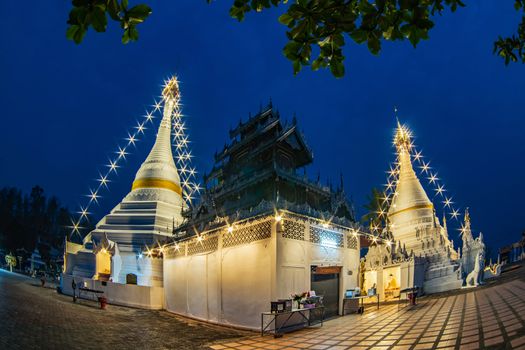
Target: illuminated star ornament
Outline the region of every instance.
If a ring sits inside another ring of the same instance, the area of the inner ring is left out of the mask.
[[[89,221],[90,209],[93,204],[99,204],[100,194],[104,189],[108,192],[110,183],[130,154],[131,149],[136,148],[139,140],[138,136],[144,136],[148,129],[158,129],[146,127],[148,123],[153,124],[155,119],[162,119],[159,114],[163,107],[171,109],[171,122],[173,126],[173,143],[172,148],[175,152],[175,160],[180,171],[181,181],[183,185],[183,196],[186,206],[191,206],[193,200],[202,188],[196,180],[197,170],[190,164],[193,156],[189,147],[190,141],[185,132],[187,129],[181,109],[179,82],[176,77],[171,77],[165,81],[162,87],[162,96],[159,101],[155,100],[151,110],[147,111],[126,134],[123,144],[119,144],[113,153],[117,156],[109,159],[103,171],[99,171],[99,175],[96,179],[97,184],[89,190],[87,204],[80,206],[79,216],[72,219],[71,236],[76,234],[82,239],[82,224]]]

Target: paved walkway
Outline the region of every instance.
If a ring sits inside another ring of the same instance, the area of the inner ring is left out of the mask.
[[[275,339],[271,336],[262,337],[252,332],[245,332],[196,322],[161,311],[152,311],[113,306],[108,306],[108,310],[100,310],[97,303],[82,300],[80,304],[73,304],[70,297],[59,295],[51,288],[41,288],[38,281],[0,270],[0,349],[200,349],[204,348],[245,350],[256,349],[465,349],[489,348],[500,349],[508,348],[525,349],[525,265],[514,271],[506,273],[500,279],[480,288],[453,292],[438,296],[422,298],[416,307],[400,309],[395,305],[382,305],[380,309],[370,308],[363,316],[350,315],[327,321],[322,328],[313,328],[287,334],[282,338]]]
[[[311,328],[287,334],[282,338],[275,339],[271,336],[254,336],[238,341],[222,342],[211,346],[213,350],[232,349],[242,350],[257,349],[329,349],[335,350],[344,349],[478,349],[482,348],[505,349],[525,349],[525,269],[523,265],[518,271],[510,272],[499,281],[494,281],[481,288],[457,291],[438,296],[422,298],[415,307],[398,309],[398,305],[384,305],[378,310],[371,308],[362,316],[353,314],[327,321],[322,328]]]
[[[192,321],[163,311],[142,310],[109,305],[107,310],[100,310],[97,303],[83,300],[78,304],[72,303],[72,298],[57,294],[53,289],[40,287],[40,281],[0,270],[0,349],[166,349],[202,349],[212,342],[221,339],[236,338],[254,333],[249,333]]]

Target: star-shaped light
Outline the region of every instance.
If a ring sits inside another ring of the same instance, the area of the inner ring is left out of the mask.
[[[155,101],[153,106],[151,107],[154,107],[154,111],[159,111],[161,108],[161,103],[156,101]]]
[[[429,171],[430,167],[430,162],[426,162],[426,163],[423,161],[422,160],[422,164],[420,168],[425,172],[425,173]]]
[[[90,200],[95,202],[98,203],[98,198],[100,197],[97,193],[97,191],[92,191],[94,190],[90,189],[90,193],[91,194],[87,195],[90,199]]]
[[[100,175],[100,177],[96,180],[102,185],[106,187],[107,189],[107,183],[110,181],[107,179],[107,175],[103,176],[104,175]]]
[[[144,117],[146,118],[146,122],[152,122],[152,121],[154,117],[153,113],[151,112],[147,112],[147,113]]]
[[[198,193],[200,193],[200,192],[202,188],[199,184],[195,183],[197,184],[194,184],[194,191]]]
[[[432,174],[431,172],[429,179],[428,177],[429,181],[429,183],[432,184],[436,183],[437,180],[439,180],[437,176],[437,172],[436,174]]]
[[[81,205],[80,207],[80,211],[78,212],[81,216],[81,218],[84,217],[88,218],[86,217],[90,214],[85,207],[84,209]]]
[[[451,214],[450,214],[452,218],[457,219],[458,216],[460,215],[459,210],[453,209]]]
[[[436,194],[442,195],[444,191],[447,191],[444,189],[444,185],[437,185],[436,190],[435,188]]]
[[[136,141],[139,141],[137,140],[135,135],[132,135],[128,133],[128,137],[125,140],[129,141],[129,144],[135,145]]]
[[[414,160],[418,161],[419,160],[423,157],[422,154],[422,152],[420,151],[416,152],[415,152],[414,156]]]
[[[445,201],[444,199],[443,203],[446,207],[450,208],[453,203],[452,200],[452,198],[446,197],[445,196]]]
[[[128,154],[125,150],[127,149],[125,148],[126,147],[122,148],[119,146],[118,148],[120,149],[115,153],[117,153],[119,158],[127,159],[126,158],[125,156],[129,154],[129,152]]]
[[[146,130],[145,126],[144,128],[144,123],[137,123],[139,124],[135,127],[139,133],[144,133],[144,130]]]
[[[106,166],[110,168],[110,172],[113,171],[116,173],[116,169],[120,166],[117,165],[117,161],[114,161],[110,160],[108,165]]]

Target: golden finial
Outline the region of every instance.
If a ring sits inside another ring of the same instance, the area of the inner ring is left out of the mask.
[[[177,78],[174,76],[166,82],[163,89],[162,94],[165,99],[174,99],[178,97],[180,93],[179,86]]]

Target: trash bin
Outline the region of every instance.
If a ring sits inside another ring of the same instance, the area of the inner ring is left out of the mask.
[[[100,308],[102,309],[106,309],[107,302],[107,298],[103,296],[102,297],[98,297],[98,301],[100,302]]]

